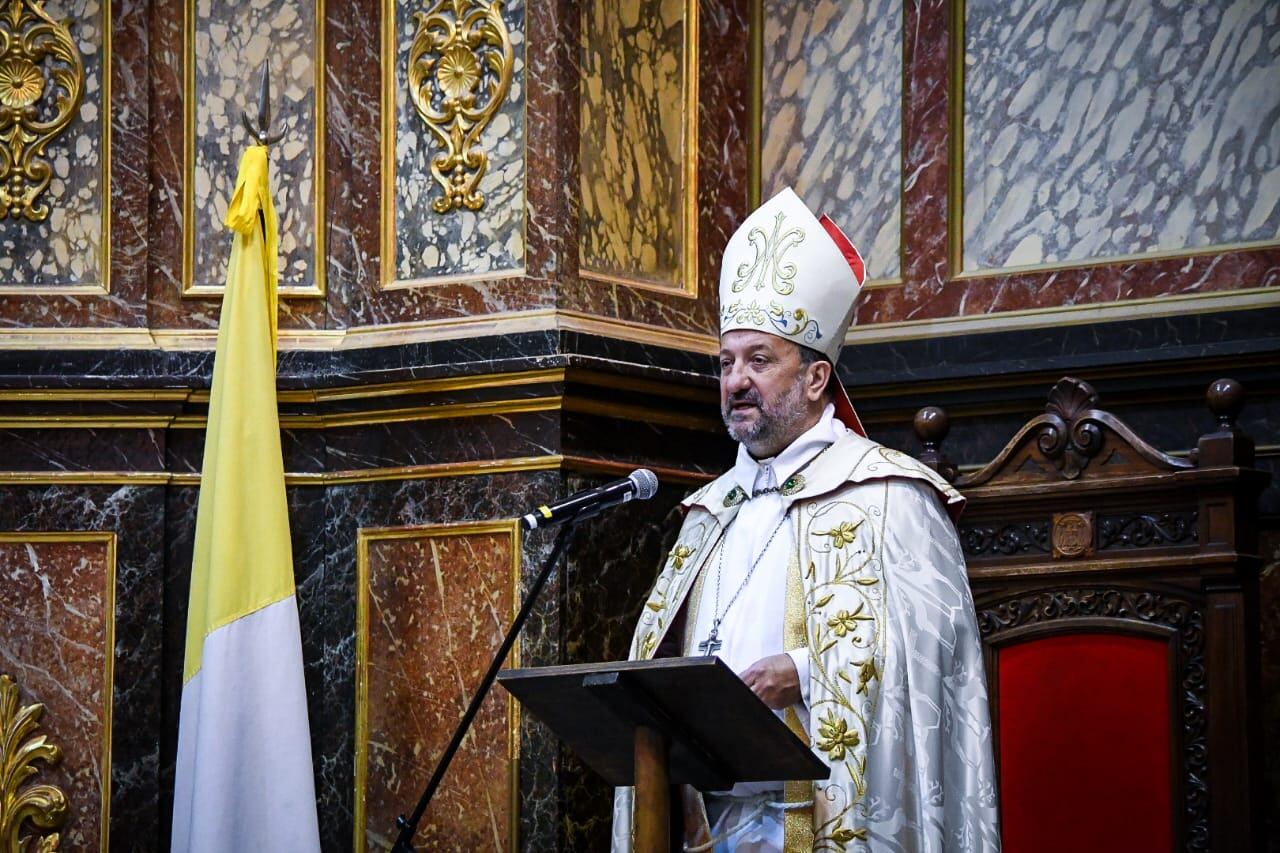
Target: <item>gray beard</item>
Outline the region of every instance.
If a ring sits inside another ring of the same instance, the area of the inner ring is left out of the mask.
[[[759,407],[760,415],[752,425],[738,425],[731,421],[731,407],[727,404],[722,407],[722,418],[731,438],[747,446],[748,450],[761,446],[773,447],[792,434],[804,420],[807,414],[803,402],[803,374],[796,381],[786,394],[781,397],[773,407],[766,406],[755,392],[747,398]]]

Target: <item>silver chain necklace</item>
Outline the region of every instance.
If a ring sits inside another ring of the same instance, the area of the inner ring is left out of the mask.
[[[712,656],[724,645],[717,634],[719,626],[750,580],[759,564],[767,553],[772,542],[787,520],[786,513],[771,533],[762,550],[753,562],[740,585],[722,612],[719,608],[720,594],[720,584],[722,573],[724,552],[727,548],[728,542],[727,535],[722,544],[718,558],[712,626],[709,634],[702,642],[698,643],[698,650],[705,656]]]

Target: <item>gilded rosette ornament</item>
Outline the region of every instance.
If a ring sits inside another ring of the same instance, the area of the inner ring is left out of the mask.
[[[433,210],[442,214],[464,207],[475,212],[486,203],[477,186],[488,167],[488,154],[477,147],[479,136],[490,123],[509,92],[513,69],[513,51],[510,35],[503,20],[500,0],[437,0],[428,11],[414,14],[418,27],[409,52],[409,92],[417,111],[444,150],[432,157],[431,169],[443,192],[432,203]]]
[[[18,685],[6,675],[0,675],[0,850],[41,853],[58,850],[59,834],[51,831],[60,828],[68,814],[65,794],[56,786],[44,784],[26,784],[28,779],[38,772],[37,761],[55,764],[60,758],[60,750],[43,735],[33,735],[44,709],[41,703],[20,707]],[[38,830],[44,830],[36,837],[19,835],[26,820]]]
[[[83,96],[85,73],[82,59],[66,23],[56,22],[44,11],[43,0],[0,0],[0,220],[10,216],[40,223],[50,215],[50,206],[39,200],[52,179],[52,166],[44,156],[47,145],[68,126]]]

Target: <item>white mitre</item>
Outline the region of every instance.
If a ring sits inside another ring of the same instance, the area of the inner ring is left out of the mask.
[[[722,259],[719,291],[720,305],[720,334],[741,329],[765,332],[820,352],[834,365],[853,317],[856,301],[865,277],[865,264],[855,247],[828,217],[817,218],[791,188],[784,189],[747,217],[728,242]],[[865,436],[865,431],[842,385],[834,378],[836,414],[848,427]]]

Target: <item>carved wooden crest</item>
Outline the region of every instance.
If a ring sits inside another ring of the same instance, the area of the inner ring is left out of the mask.
[[[1094,548],[1094,525],[1092,512],[1066,512],[1054,514],[1052,526],[1052,545],[1054,557],[1070,559],[1092,555]]]
[[[1066,376],[1051,391],[1045,412],[1027,423],[992,462],[977,472],[957,478],[956,485],[961,488],[995,483],[1022,484],[1130,474],[1165,473],[1192,467],[1190,462],[1160,452],[1140,438],[1118,418],[1098,408],[1098,395],[1089,382]]]

